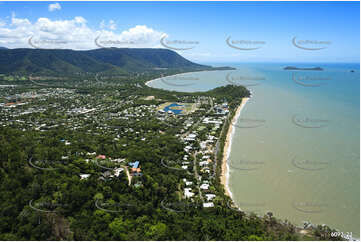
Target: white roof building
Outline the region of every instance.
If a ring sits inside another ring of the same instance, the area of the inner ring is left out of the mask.
[[[117,178],[120,174],[124,169],[122,168],[117,168],[115,169],[114,170],[115,174],[114,174]]]
[[[209,184],[203,184],[199,187],[204,190],[210,189],[209,188]]]
[[[217,196],[214,194],[205,194],[205,195],[207,199],[207,201],[209,201],[215,198]]]
[[[193,133],[192,133],[187,136],[190,138],[196,138],[197,135]]]
[[[86,179],[91,176],[89,175],[91,174],[80,174],[81,180]]]
[[[118,163],[120,163],[126,160],[123,158],[124,159],[118,158],[114,159],[111,160],[114,161]]]
[[[201,143],[200,141],[200,148],[202,149],[206,149],[207,147],[207,142],[206,141],[202,141]]]
[[[214,207],[214,206],[213,202],[209,202],[207,203],[203,203],[203,207],[206,207],[204,208],[209,207]]]
[[[184,194],[186,198],[189,198],[194,196],[194,193],[191,192],[191,188],[184,188]]]

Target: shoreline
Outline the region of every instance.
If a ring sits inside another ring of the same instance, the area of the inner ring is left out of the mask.
[[[165,76],[150,80],[144,83],[147,87],[154,88],[156,88],[156,87],[149,86],[149,83],[162,78],[166,78],[175,76],[180,75],[192,73],[195,73],[209,71],[230,71],[228,70],[203,70],[199,71],[192,71],[180,73],[171,75]],[[160,88],[158,88],[158,89],[162,89]]]
[[[233,195],[231,191],[228,183],[229,181],[230,171],[228,163],[228,159],[230,155],[233,138],[235,132],[235,128],[232,124],[237,122],[245,105],[249,100],[252,96],[251,92],[251,96],[247,98],[242,98],[241,104],[237,108],[235,115],[233,117],[228,129],[226,136],[225,143],[223,151],[221,175],[220,176],[221,185],[224,187],[225,195],[230,197],[232,201],[235,208],[239,210],[243,210],[234,202]],[[313,227],[309,228],[304,228],[302,224],[298,224],[294,222],[291,223],[296,226],[297,233],[304,235],[306,235],[315,230]],[[347,241],[360,241],[360,239],[356,237],[352,236],[351,238],[343,238]],[[258,217],[262,217],[263,215],[257,214]],[[309,223],[314,226],[318,224]],[[341,230],[335,229],[339,232]]]
[[[242,98],[242,102],[241,103],[238,107],[234,116],[229,126],[225,141],[224,149],[223,150],[222,167],[221,178],[220,176],[221,183],[224,187],[225,193],[228,196],[233,200],[232,194],[228,185],[229,176],[229,172],[228,161],[227,163],[231,150],[232,142],[235,131],[234,126],[231,124],[237,122],[240,116],[242,110],[250,98]]]

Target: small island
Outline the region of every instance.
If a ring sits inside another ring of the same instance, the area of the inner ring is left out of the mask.
[[[315,71],[323,71],[323,68],[319,67],[302,68],[301,67],[288,66],[283,68],[285,69],[283,70],[300,70]]]

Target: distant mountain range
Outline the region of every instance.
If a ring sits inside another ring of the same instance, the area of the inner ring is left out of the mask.
[[[233,69],[228,67],[214,68],[210,66],[202,65],[191,62],[172,50],[164,49],[154,49],[148,48],[144,49],[138,48],[107,48],[83,51],[59,49],[29,49],[25,48],[13,49],[7,49],[0,46],[0,74],[46,75],[67,76],[86,72],[95,73],[99,72],[111,74],[123,74],[135,72],[154,71],[158,70],[175,69],[185,71],[196,71],[218,69]]]

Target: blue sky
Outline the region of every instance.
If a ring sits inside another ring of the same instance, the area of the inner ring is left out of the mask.
[[[0,46],[12,48],[22,47],[31,48],[36,47],[28,45],[28,40],[31,36],[46,48],[98,49],[93,40],[99,35],[104,40],[122,40],[123,45],[114,47],[147,47],[166,48],[158,40],[165,35],[164,43],[170,48],[187,49],[176,51],[190,60],[201,62],[279,62],[289,61],[296,62],[359,62],[360,44],[360,15],[359,2],[0,2]],[[60,46],[55,40],[65,40],[68,44]],[[124,45],[124,41],[131,43],[139,41],[139,45]],[[43,40],[54,40],[55,47]],[[292,43],[293,37],[299,48]]]

